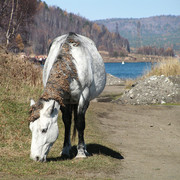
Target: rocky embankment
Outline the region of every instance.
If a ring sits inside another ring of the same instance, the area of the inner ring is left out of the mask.
[[[131,104],[135,105],[140,104],[146,105],[147,104],[155,104],[176,103],[180,103],[180,76],[172,77],[166,77],[163,75],[159,76],[152,76],[136,82],[131,89],[124,89],[124,92],[122,96],[116,102],[124,104]],[[123,81],[111,75],[107,75],[107,85],[118,85],[119,82],[119,85],[123,84]]]

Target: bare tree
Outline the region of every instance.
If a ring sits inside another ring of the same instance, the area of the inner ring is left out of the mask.
[[[13,41],[18,33],[23,33],[26,29],[26,27],[32,19],[32,18],[36,11],[37,5],[37,0],[1,0],[0,5],[0,16],[1,14],[0,22],[1,32],[2,30],[5,40],[7,48],[12,40]]]
[[[13,23],[14,9],[15,9],[14,4],[15,6],[14,0],[12,0],[11,11],[9,20],[8,27],[6,33],[6,46],[10,45],[9,44],[10,37],[14,35],[15,31],[15,26],[14,28]],[[17,3],[18,5],[18,0]]]

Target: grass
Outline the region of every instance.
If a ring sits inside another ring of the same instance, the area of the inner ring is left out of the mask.
[[[162,61],[153,66],[150,71],[146,72],[144,76],[147,77],[155,75],[159,76],[162,75],[169,77],[167,76],[179,76],[180,74],[180,63],[179,59],[172,58],[168,58],[170,59],[164,60]]]
[[[118,99],[122,96],[123,93],[117,93],[119,94],[115,93],[117,94],[111,93],[110,94],[100,95],[97,99],[98,102],[109,102],[114,101]]]
[[[136,79],[126,79],[125,81],[125,85],[126,89],[131,89],[134,84],[135,84],[138,79],[134,80]]]
[[[28,126],[28,120],[27,122],[29,107],[29,102],[30,98],[38,99],[43,90],[41,80],[41,68],[28,62],[28,61],[10,53],[6,55],[5,51],[0,48],[0,178],[3,179],[11,179],[9,178],[22,179],[78,179],[111,179],[117,171],[117,168],[120,162],[121,157],[119,153],[115,151],[113,146],[105,141],[104,141],[102,133],[100,133],[96,126],[96,115],[93,111],[93,108],[90,107],[86,115],[86,126],[85,137],[88,151],[94,155],[86,159],[78,160],[73,158],[68,160],[61,160],[58,158],[59,154],[62,149],[64,130],[60,113],[59,120],[59,128],[60,134],[58,139],[52,148],[48,156],[49,160],[47,163],[38,163],[29,159],[31,139],[31,133]],[[73,144],[76,150],[77,139]]]

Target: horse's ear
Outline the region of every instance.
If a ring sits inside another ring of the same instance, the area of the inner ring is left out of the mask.
[[[55,102],[56,101],[52,102],[48,108],[47,107],[46,113],[47,115],[51,115],[53,113],[55,106]]]
[[[32,106],[36,103],[35,102],[32,98],[30,101],[30,106]]]

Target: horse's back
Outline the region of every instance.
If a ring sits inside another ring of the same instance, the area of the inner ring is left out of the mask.
[[[87,87],[88,85],[90,92],[90,99],[92,99],[99,95],[102,91],[104,88],[106,81],[106,76],[103,59],[102,58],[97,50],[97,49],[93,41],[86,37],[79,35],[78,36],[74,38],[76,39],[76,38],[80,41],[80,45],[71,49],[72,56],[74,57],[74,63],[76,66],[77,71],[79,80],[80,81],[83,88]]]
[[[72,56],[72,61],[75,66],[77,73],[78,81],[76,80],[72,81],[70,85],[71,91],[76,93],[81,93],[87,91],[89,100],[93,99],[94,98],[100,94],[104,88],[106,81],[106,75],[103,60],[98,51],[93,41],[86,37],[77,34],[71,33],[67,34],[59,37],[54,40],[51,46],[49,54],[44,67],[43,76],[43,82],[45,87],[54,63],[57,61],[57,58],[60,54],[62,56],[67,54],[61,54],[61,49],[64,43],[68,43],[70,50],[68,53]]]

